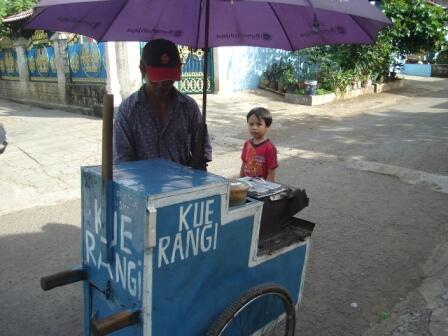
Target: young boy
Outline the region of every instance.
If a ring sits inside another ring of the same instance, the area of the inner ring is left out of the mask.
[[[267,136],[268,130],[272,122],[272,118],[271,113],[267,109],[260,107],[251,110],[247,115],[247,119],[248,129],[252,139],[247,140],[244,144],[241,157],[242,160],[242,164],[240,172],[240,177],[248,176],[253,177],[260,177],[268,181],[275,182],[275,170],[278,166],[277,159],[277,149]]]

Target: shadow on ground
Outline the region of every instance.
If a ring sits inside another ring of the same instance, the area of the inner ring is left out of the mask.
[[[64,335],[82,335],[82,285],[79,283],[57,288],[47,292],[42,291],[40,287],[40,277],[69,269],[80,264],[80,230],[77,226],[57,223],[50,223],[43,226],[41,232],[32,233],[14,234],[0,237],[0,262],[2,270],[0,284],[0,296],[2,304],[0,315],[1,334],[11,336],[31,335],[35,336]]]

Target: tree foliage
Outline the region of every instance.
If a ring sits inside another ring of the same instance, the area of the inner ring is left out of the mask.
[[[384,0],[384,12],[392,21],[394,24],[383,33],[389,37],[392,44],[400,53],[414,53],[440,50],[446,43],[446,38],[448,31],[444,24],[448,21],[448,13],[440,6],[428,3],[426,0]]]
[[[36,4],[37,0],[0,0],[0,21],[2,21],[4,17],[21,12],[22,11],[30,9]],[[0,23],[0,36],[9,36],[11,32],[9,27],[1,22]]]
[[[348,45],[326,46],[311,48],[301,52],[307,54],[310,62],[320,64],[320,70],[316,76],[324,87],[334,89],[338,87],[341,92],[349,81],[369,79],[383,81],[396,71],[397,64],[395,60],[398,55],[402,54],[447,49],[446,37],[448,32],[445,25],[448,20],[448,15],[441,6],[430,4],[425,0],[382,0],[384,13],[391,19],[393,24],[380,32],[374,44],[368,45]],[[392,74],[390,71],[392,66]]]

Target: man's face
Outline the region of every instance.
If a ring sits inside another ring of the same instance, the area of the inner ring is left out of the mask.
[[[156,97],[163,98],[169,97],[171,95],[173,88],[174,82],[173,80],[169,80],[158,82],[153,82],[149,80],[147,80],[147,85],[150,92],[152,94]]]

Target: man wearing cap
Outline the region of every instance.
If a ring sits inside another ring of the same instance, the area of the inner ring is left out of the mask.
[[[115,163],[156,158],[161,158],[169,160],[185,165],[191,165],[192,156],[198,146],[197,135],[202,122],[202,116],[197,104],[193,99],[179,92],[174,86],[174,82],[180,80],[181,74],[181,63],[178,48],[170,40],[158,39],[149,42],[145,45],[140,62],[140,70],[146,82],[140,89],[122,102],[114,119],[114,151],[113,158]],[[211,146],[208,135],[206,134],[205,148],[203,162],[211,161]]]

